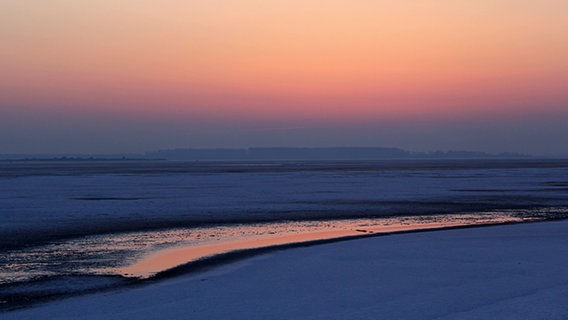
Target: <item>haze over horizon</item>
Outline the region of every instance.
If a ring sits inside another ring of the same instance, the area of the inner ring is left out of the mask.
[[[411,151],[464,150],[494,153],[509,152],[537,155],[568,155],[568,41],[568,2],[559,0],[529,1],[495,0],[468,1],[460,0],[424,1],[310,0],[305,2],[245,0],[183,1],[109,0],[91,1],[63,0],[5,0],[0,3],[0,123],[0,154],[45,153],[139,153],[153,150],[179,148],[316,147],[396,147]]]

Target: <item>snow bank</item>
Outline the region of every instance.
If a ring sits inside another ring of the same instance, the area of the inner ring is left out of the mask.
[[[261,256],[218,268],[198,275],[184,276],[137,288],[68,299],[28,309],[3,314],[2,319],[278,319],[568,319],[568,221],[563,221],[396,235],[356,240],[282,251]]]

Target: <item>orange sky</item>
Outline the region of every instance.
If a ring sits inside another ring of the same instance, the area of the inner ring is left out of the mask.
[[[384,1],[352,0],[263,1],[259,0],[163,1],[137,0],[2,0],[0,11],[0,112],[11,113],[23,107],[50,112],[95,113],[119,116],[152,117],[167,115],[229,121],[268,121],[272,119],[301,119],[307,121],[389,119],[396,121],[427,117],[433,119],[460,119],[505,114],[566,113],[568,73],[568,2],[559,0],[529,1],[497,0]]]

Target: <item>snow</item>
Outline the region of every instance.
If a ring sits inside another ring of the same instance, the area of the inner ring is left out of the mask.
[[[568,221],[561,221],[405,234],[361,239],[274,252],[216,268],[206,272],[150,283],[146,286],[71,298],[1,315],[5,319],[300,319],[568,319]]]

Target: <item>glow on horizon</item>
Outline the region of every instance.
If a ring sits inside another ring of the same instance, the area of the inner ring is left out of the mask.
[[[46,112],[98,114],[122,117],[147,118],[172,116],[233,122],[261,122],[281,119],[323,122],[383,120],[404,121],[427,118],[444,121],[506,115],[567,114],[568,95],[565,85],[568,81],[568,2],[557,0],[533,1],[494,0],[470,1],[460,0],[424,1],[311,0],[305,1],[215,0],[209,1],[87,0],[4,0],[0,6],[0,114],[17,113],[19,107]]]

